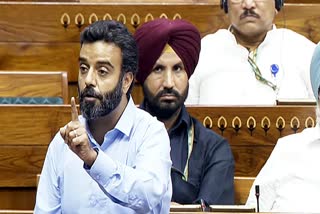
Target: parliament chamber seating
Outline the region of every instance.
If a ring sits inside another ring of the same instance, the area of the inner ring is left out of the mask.
[[[25,71],[0,71],[0,104],[64,104],[68,103],[68,87],[67,72],[63,72]]]
[[[104,20],[113,19],[121,21],[126,24],[130,31],[134,32],[136,28],[146,21],[159,17],[163,17],[171,19],[182,18],[190,21],[198,28],[202,36],[215,32],[218,28],[228,28],[228,22],[227,17],[220,8],[219,1],[187,1],[185,4],[178,0],[173,1],[169,1],[165,4],[150,0],[135,1],[133,4],[128,0],[117,3],[113,1],[101,0],[97,3],[91,0],[87,0],[87,2],[66,2],[62,3],[52,2],[31,2],[0,1],[0,21],[2,28],[0,32],[0,70],[19,70],[52,71],[59,70],[68,71],[69,93],[70,96],[77,96],[78,57],[80,45],[79,44],[79,33],[87,25],[97,20],[106,19]],[[316,43],[320,40],[320,4],[315,4],[315,0],[302,0],[299,2],[296,0],[288,0],[283,8],[277,16],[276,23],[278,27],[286,27],[300,33]],[[141,87],[135,87],[133,94],[136,103],[140,103],[142,99]]]
[[[70,121],[71,115],[70,105],[0,105],[0,116],[1,120],[0,127],[0,139],[3,139],[0,143],[0,209],[32,209],[34,204],[37,181],[37,176],[41,171],[47,148],[49,143],[60,128]],[[215,107],[187,106],[188,111],[208,128],[212,129],[226,138],[230,143],[235,160],[235,176],[239,177],[255,177],[258,173],[266,161],[275,145],[278,138],[301,131],[306,127],[311,127],[315,125],[315,106],[286,106],[264,107]],[[236,203],[244,203],[246,197],[245,193],[248,189],[245,185],[242,187],[235,181],[241,195],[236,195]]]
[[[52,0],[44,1],[40,0],[16,2],[12,1],[0,1],[0,70],[12,72],[19,71],[53,72],[58,71],[67,71],[68,91],[63,93],[63,104],[69,102],[71,96],[77,97],[78,58],[79,50],[79,33],[89,24],[97,20],[106,19],[112,19],[123,21],[132,33],[139,26],[146,21],[158,17],[163,17],[171,19],[182,18],[191,21],[199,30],[202,37],[219,29],[228,27],[227,17],[220,8],[218,0],[167,0],[165,5],[162,1],[150,0],[99,0],[95,2],[91,0],[72,0],[61,3]],[[1,130],[0,135],[2,140],[0,144],[0,209],[23,210],[33,210],[37,181],[37,176],[41,170],[48,144],[61,126],[65,125],[70,119],[70,105],[0,105]],[[305,127],[315,126],[315,106],[239,107],[188,106],[188,111],[206,126],[227,138],[231,146],[236,163],[235,175],[236,201],[239,205],[244,203],[249,186],[269,156],[278,138],[292,133],[299,132]],[[285,6],[277,16],[276,23],[278,27],[285,27],[297,31],[316,43],[320,40],[320,4],[315,0],[286,0]],[[138,105],[143,97],[141,87],[137,84],[133,92],[133,98]],[[6,83],[0,83],[1,93],[11,87]],[[33,84],[38,83],[38,77]]]

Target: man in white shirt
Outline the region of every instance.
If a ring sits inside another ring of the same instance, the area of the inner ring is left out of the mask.
[[[259,185],[260,193],[259,199],[260,211],[265,212],[271,211],[278,212],[307,212],[320,213],[320,205],[319,201],[320,195],[320,172],[319,168],[320,158],[320,108],[319,104],[320,68],[320,42],[314,53],[310,69],[311,82],[314,95],[317,101],[317,107],[316,111],[317,117],[317,122],[316,127],[306,129],[300,133],[287,136],[279,139],[270,157],[258,175],[252,187],[246,204],[250,206],[255,206],[257,202],[255,195],[255,185]]]
[[[138,70],[138,52],[137,45],[132,35],[122,23],[114,21],[104,21],[100,20],[93,23],[85,28],[80,35],[80,46],[78,83],[80,108],[82,115],[78,115],[75,99],[71,97],[71,121],[59,130],[50,144],[47,152],[38,187],[34,214],[58,214],[62,213],[75,214],[142,214],[156,214],[169,213],[172,190],[170,172],[172,163],[170,157],[170,141],[164,125],[144,111],[136,107],[131,96],[134,77]]]
[[[231,24],[229,29],[220,29],[216,33],[205,36],[202,40],[200,57],[199,62],[194,73],[189,80],[190,85],[189,90],[189,94],[185,104],[233,105],[275,105],[277,99],[312,99],[313,97],[309,79],[309,65],[315,44],[306,38],[288,29],[277,29],[273,22],[276,15],[283,5],[283,0],[222,0],[221,5],[227,14]]]

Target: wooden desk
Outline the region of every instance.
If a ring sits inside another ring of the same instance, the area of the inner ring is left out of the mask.
[[[0,210],[0,214],[33,214],[33,210]]]
[[[59,129],[70,121],[70,105],[0,105],[0,116],[1,120],[0,127],[0,171],[0,209],[33,209],[37,179],[36,175],[40,173],[41,171],[47,148],[50,142]],[[194,107],[188,106],[188,111],[206,126],[227,138],[231,146],[235,160],[235,176],[256,176],[269,156],[278,138],[295,132],[299,132],[303,130],[305,126],[313,126],[315,123],[315,106],[294,106],[272,107]]]
[[[235,176],[250,176],[255,177],[258,173],[268,158],[276,143],[278,138],[301,131],[306,127],[315,126],[316,122],[315,113],[315,106],[285,106],[263,107],[210,107],[188,106],[188,111],[206,126],[225,137],[229,142],[231,146],[235,160]]]
[[[206,212],[215,212],[234,213],[251,213],[255,212],[255,208],[253,207],[249,207],[242,205],[211,205],[206,208],[208,211]],[[202,206],[197,204],[185,205],[181,205],[171,204],[170,209],[170,213],[176,213],[183,212],[187,213],[194,212],[203,212],[201,207]]]

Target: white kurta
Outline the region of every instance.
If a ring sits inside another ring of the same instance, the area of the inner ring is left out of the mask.
[[[261,212],[267,211],[282,212],[309,212],[320,213],[320,202],[319,204],[320,195],[320,126],[306,129],[300,133],[287,136],[279,139],[271,155],[257,177],[251,189],[247,204],[248,206],[256,206],[255,189],[255,185],[260,185],[260,195],[259,200]]]
[[[275,91],[270,87],[260,82],[256,79],[252,68],[247,60],[249,52],[245,47],[238,45],[234,36],[229,30],[223,29],[217,31],[216,33],[205,36],[201,42],[201,50],[199,62],[194,73],[189,80],[189,94],[185,104],[235,105],[274,105],[277,99],[314,99],[309,78],[309,70],[311,59],[315,46],[315,44],[306,38],[288,29],[278,29],[274,26],[273,30],[269,31],[264,41],[260,45],[257,50],[257,57],[256,62],[264,78],[274,83],[281,90]],[[271,65],[276,65],[280,68],[274,77],[271,72]]]

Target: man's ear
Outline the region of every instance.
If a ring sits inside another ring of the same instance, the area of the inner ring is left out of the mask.
[[[131,72],[126,72],[123,77],[122,86],[123,93],[126,94],[128,91],[134,79],[133,73]]]

